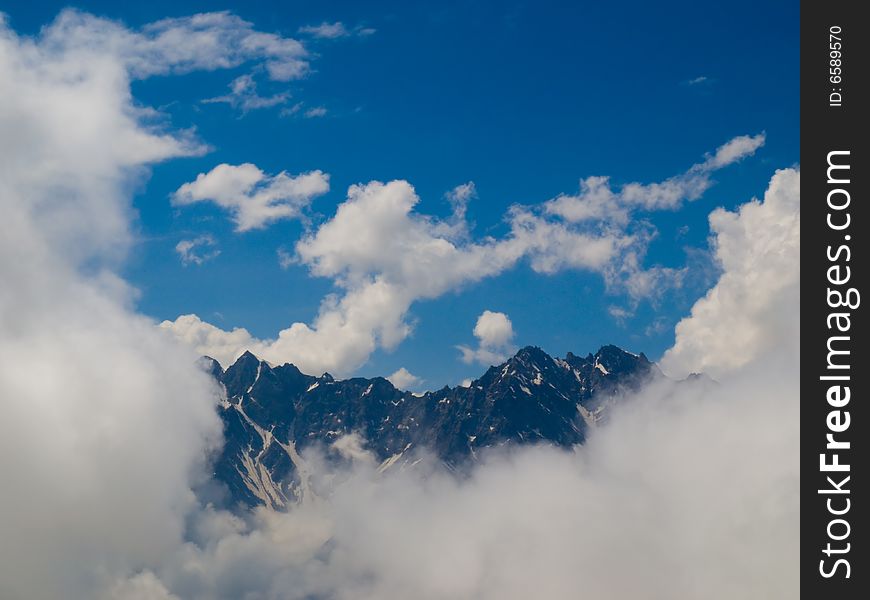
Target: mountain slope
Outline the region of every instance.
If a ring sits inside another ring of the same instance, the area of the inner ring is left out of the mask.
[[[225,446],[215,462],[215,477],[229,488],[232,503],[249,506],[262,505],[280,509],[309,495],[308,468],[300,453],[314,444],[327,448],[348,434],[358,434],[384,470],[399,463],[413,451],[425,448],[451,468],[476,458],[476,450],[501,444],[545,442],[567,447],[584,442],[587,429],[606,414],[607,401],[623,390],[636,390],[646,379],[663,375],[643,354],[637,356],[613,346],[606,346],[583,358],[570,353],[563,359],[554,359],[537,347],[525,347],[503,364],[491,367],[468,387],[447,387],[418,396],[398,389],[384,378],[335,380],[328,374],[318,377],[303,374],[291,364],[274,367],[247,352],[225,371],[212,359],[206,366],[227,392],[220,410],[225,430]]]

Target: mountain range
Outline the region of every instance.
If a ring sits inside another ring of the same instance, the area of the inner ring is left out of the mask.
[[[224,371],[218,362],[205,356],[203,364],[223,389],[219,412],[224,426],[224,444],[214,463],[214,477],[229,490],[229,503],[236,507],[266,506],[278,510],[304,500],[311,492],[304,452],[312,446],[334,454],[344,444],[351,450],[368,452],[382,471],[408,464],[422,449],[452,470],[476,461],[480,450],[499,445],[543,442],[566,448],[584,442],[589,429],[606,417],[607,409],[620,394],[638,389],[647,379],[665,376],[642,354],[634,354],[609,344],[582,358],[569,352],[565,358],[553,358],[536,346],[523,348],[501,365],[492,367],[466,387],[446,387],[421,394],[400,390],[383,377],[336,380],[327,373],[319,377],[304,374],[292,364],[273,366],[247,351]]]

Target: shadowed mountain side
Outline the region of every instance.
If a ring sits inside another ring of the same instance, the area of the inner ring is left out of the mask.
[[[501,365],[491,367],[467,387],[447,387],[420,395],[400,390],[384,378],[335,380],[328,373],[318,377],[304,374],[291,364],[272,366],[247,352],[224,372],[216,361],[205,359],[205,367],[222,385],[227,393],[220,410],[225,430],[225,446],[215,462],[215,477],[229,487],[232,504],[248,506],[264,505],[279,509],[303,499],[309,492],[306,466],[300,453],[312,444],[327,447],[350,433],[363,438],[383,470],[404,462],[416,449],[426,449],[451,468],[476,458],[475,450],[507,443],[550,443],[564,448],[585,442],[586,430],[604,417],[610,399],[622,392],[636,390],[649,378],[664,376],[643,354],[635,355],[610,344],[583,358],[570,353],[563,359],[554,359],[537,347],[526,347]]]

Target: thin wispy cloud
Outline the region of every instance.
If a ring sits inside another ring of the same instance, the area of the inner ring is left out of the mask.
[[[323,22],[317,25],[308,25],[300,27],[298,31],[299,33],[318,38],[333,39],[350,36],[351,32],[341,21],[334,22]]]
[[[184,266],[195,265],[199,266],[210,260],[214,259],[220,254],[220,250],[216,247],[217,243],[214,237],[210,235],[205,235],[190,239],[181,240],[176,244],[175,250]]]
[[[279,266],[285,270],[295,263],[295,259],[294,255],[283,248],[278,248],[276,254],[278,258]]]
[[[298,33],[315,38],[322,39],[336,39],[355,36],[362,37],[369,36],[377,32],[374,28],[362,26],[357,26],[349,29],[342,21],[329,22],[325,21],[319,24],[302,26],[298,29]]]
[[[305,110],[304,114],[305,118],[318,118],[326,116],[327,112],[328,112],[326,108],[322,106],[317,106]]]
[[[230,93],[225,95],[201,100],[207,104],[224,103],[245,113],[254,110],[274,107],[280,105],[286,104],[292,96],[288,91],[268,96],[259,95],[256,82],[251,74],[245,74],[232,81],[229,85]]]
[[[304,102],[298,102],[292,105],[281,109],[278,116],[285,117],[290,117],[298,114],[301,110],[304,105]]]

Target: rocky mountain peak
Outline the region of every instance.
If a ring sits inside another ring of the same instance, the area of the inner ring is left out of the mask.
[[[309,447],[328,448],[342,436],[353,433],[365,438],[368,449],[382,462],[381,469],[412,463],[413,452],[423,448],[451,467],[459,468],[486,447],[507,444],[546,443],[567,447],[585,442],[587,430],[605,416],[609,399],[624,389],[636,389],[649,377],[661,375],[646,358],[608,344],[583,359],[569,352],[565,359],[555,359],[538,347],[528,345],[466,387],[445,387],[419,396],[397,389],[384,377],[336,380],[326,372],[319,377],[304,374],[291,364],[273,367],[246,351],[227,371],[211,368],[214,377],[225,387],[228,401],[220,408],[225,427],[225,446],[215,465],[216,478],[229,488],[231,505],[265,505],[280,509],[300,499],[306,490],[304,452]]]

